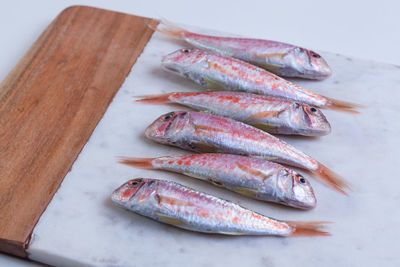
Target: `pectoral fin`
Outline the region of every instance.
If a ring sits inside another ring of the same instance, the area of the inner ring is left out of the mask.
[[[210,110],[200,110],[200,112],[208,114],[214,114],[216,113]]]
[[[264,112],[259,112],[252,115],[246,118],[248,119],[245,120],[255,120],[268,117],[274,117],[278,116],[281,112],[282,111],[262,111]]]
[[[263,123],[249,123],[253,126],[259,129],[263,130],[267,132],[276,133],[278,128],[278,126],[273,124]]]
[[[273,58],[278,57],[282,58],[286,56],[286,53],[259,53],[255,54],[255,57],[260,58],[265,58],[265,59],[269,58]]]
[[[156,213],[157,216],[159,220],[160,221],[164,223],[173,225],[182,226],[186,226],[189,225],[185,222],[177,218],[172,217],[164,214],[158,213]]]
[[[286,55],[285,53],[266,53],[264,54],[256,54],[255,57],[258,58],[267,60],[263,63],[257,63],[257,65],[265,69],[273,71],[275,70],[276,71],[283,68],[281,67],[283,66],[276,64],[270,63],[269,64],[268,59],[275,58],[281,58],[283,61],[283,57],[287,56]]]
[[[211,79],[207,78],[203,78],[203,83],[202,85],[207,88],[219,91],[225,90],[225,88],[217,82]]]
[[[252,198],[256,197],[259,192],[259,190],[247,188],[245,187],[236,187],[232,189],[234,191],[240,194],[248,197],[252,197]]]
[[[244,232],[227,232],[221,231],[218,233],[226,235],[246,235],[246,233]]]
[[[230,133],[230,131],[226,129],[216,127],[208,126],[203,125],[193,124],[196,131],[208,131],[206,132],[210,131],[224,133]]]
[[[272,64],[268,64],[266,63],[264,64],[257,64],[257,66],[258,66],[273,73],[278,74],[279,72],[283,67],[279,65]]]
[[[218,148],[210,144],[203,143],[199,142],[191,142],[190,146],[190,150],[191,149],[198,152],[202,153],[213,152],[218,152]]]
[[[254,155],[250,155],[250,157],[252,157],[266,160],[270,161],[274,161],[279,159],[279,157],[275,156],[266,156]]]

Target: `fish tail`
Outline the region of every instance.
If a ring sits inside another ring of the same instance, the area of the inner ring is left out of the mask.
[[[316,221],[306,222],[288,221],[290,222],[285,222],[290,226],[295,229],[294,230],[290,235],[291,236],[330,236],[332,235],[328,232],[321,230],[330,222]]]
[[[118,163],[124,164],[132,167],[144,169],[152,169],[153,167],[153,163],[152,165],[153,158],[143,158],[125,157],[119,157]]]
[[[183,33],[188,32],[184,29],[179,27],[173,23],[166,20],[167,19],[162,19],[160,20],[159,20],[161,27],[154,26],[149,24],[148,25],[152,30],[157,31],[166,35],[169,36],[180,39],[181,38]]]
[[[337,191],[345,195],[349,195],[343,190],[346,188],[351,190],[351,187],[349,183],[343,178],[338,174],[334,172],[325,166],[319,162],[317,170],[313,171],[312,172],[321,179],[325,182],[332,188]]]
[[[134,102],[138,102],[145,103],[154,104],[160,104],[171,103],[171,100],[170,102],[169,98],[173,93],[166,93],[168,94],[164,94],[139,96],[137,97],[141,99],[139,99]]]
[[[328,100],[328,104],[325,106],[329,109],[336,110],[344,112],[353,114],[357,114],[361,112],[358,111],[353,109],[357,108],[361,108],[364,106],[354,103],[348,102],[335,99],[331,98],[327,98]]]

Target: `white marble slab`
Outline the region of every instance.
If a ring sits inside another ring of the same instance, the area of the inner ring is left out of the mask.
[[[119,91],[34,230],[32,240],[28,250],[31,259],[49,264],[61,266],[95,265],[112,266],[338,266],[399,266],[400,213],[397,203],[400,199],[398,167],[400,163],[398,152],[400,145],[400,117],[398,112],[400,93],[400,68],[395,66],[353,59],[329,53],[322,53],[334,70],[334,76],[323,82],[300,81],[295,82],[323,95],[356,102],[366,106],[358,116],[331,111],[325,112],[333,127],[331,135],[321,138],[284,138],[290,143],[322,162],[352,182],[356,191],[347,197],[335,193],[314,179],[310,179],[318,199],[318,206],[312,211],[301,211],[251,200],[200,181],[179,175],[165,172],[133,169],[116,163],[117,156],[153,157],[183,153],[182,150],[156,144],[143,138],[144,128],[161,114],[179,108],[162,105],[134,104],[131,96],[200,89],[191,82],[164,72],[158,64],[163,55],[179,48],[180,44],[155,34],[147,46]],[[109,199],[110,193],[118,186],[132,177],[150,177],[173,180],[192,187],[236,202],[266,215],[281,219],[294,220],[324,220],[336,222],[328,227],[332,237],[298,238],[251,237],[235,237],[199,234],[182,230],[155,222],[115,206]]]

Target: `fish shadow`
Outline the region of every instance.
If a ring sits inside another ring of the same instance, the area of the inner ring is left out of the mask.
[[[324,137],[322,136],[311,136],[293,135],[276,134],[272,134],[275,136],[280,139],[287,141],[315,141],[320,140],[321,137]]]

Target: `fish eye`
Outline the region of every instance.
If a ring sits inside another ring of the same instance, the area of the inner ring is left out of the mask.
[[[305,184],[306,183],[306,179],[302,176],[299,174],[297,174],[296,177],[298,181],[302,184]]]
[[[320,58],[320,55],[316,54],[317,53],[312,52],[312,56],[315,58]]]
[[[191,51],[188,49],[183,49],[182,51],[185,53],[189,53]]]
[[[166,115],[165,114],[164,121],[167,121],[173,117],[174,113],[170,113]]]
[[[310,110],[312,112],[316,112],[317,110],[315,107],[311,107]]]
[[[135,180],[131,180],[129,183],[130,186],[134,186],[140,183],[141,181],[142,183],[142,179],[137,179]]]

